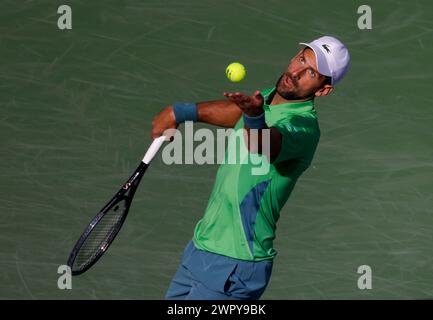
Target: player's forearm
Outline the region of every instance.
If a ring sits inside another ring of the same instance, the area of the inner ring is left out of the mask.
[[[224,127],[234,127],[241,115],[241,111],[233,102],[225,100],[215,100],[217,101],[201,102],[197,103],[197,108],[191,105],[183,106],[189,109],[185,112],[182,113],[182,106],[181,108],[177,118],[173,105],[169,105],[157,114],[152,121],[152,128],[151,137],[154,139],[164,134],[167,129],[175,129],[178,125],[186,120],[198,121]]]
[[[201,102],[197,103],[198,116],[198,120],[201,122],[207,123],[218,126],[227,127],[231,128],[235,126],[241,115],[242,111],[238,108],[236,104],[228,100],[215,100],[217,101]]]

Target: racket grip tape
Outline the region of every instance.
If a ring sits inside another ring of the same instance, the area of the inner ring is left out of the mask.
[[[148,149],[142,161],[143,162],[146,164],[149,164],[152,160],[156,154],[159,150],[163,143],[166,138],[165,136],[161,136],[159,137],[154,139],[152,143]]]

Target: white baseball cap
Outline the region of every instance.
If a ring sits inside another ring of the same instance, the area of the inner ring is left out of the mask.
[[[323,36],[309,43],[299,43],[310,48],[314,51],[316,58],[317,68],[320,74],[331,77],[332,81],[331,83],[335,84],[343,78],[348,69],[350,61],[350,56],[348,50],[343,43],[334,37],[328,36]]]

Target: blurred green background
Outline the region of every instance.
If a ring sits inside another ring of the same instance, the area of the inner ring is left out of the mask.
[[[313,164],[301,178],[281,214],[275,244],[278,253],[270,283],[262,299],[424,299],[433,297],[433,123],[432,66],[433,4],[428,1],[369,1],[373,14],[373,30],[359,30],[357,9],[364,1],[259,0],[113,1],[39,1],[1,0],[0,8],[0,299],[162,299],[180,261],[181,254],[205,208],[218,165],[166,165],[157,157],[140,185],[126,223],[108,253],[88,273],[73,279],[73,290],[60,291],[57,287],[57,267],[65,263],[72,247],[85,226],[134,170],[150,143],[151,118],[163,107],[176,101],[203,101],[223,98],[222,91],[239,90],[248,93],[273,86],[302,41],[310,41],[322,35],[335,35],[348,45],[352,59],[350,71],[331,96],[316,101],[322,136]],[[225,66],[237,60],[247,67],[247,77],[241,83],[230,83],[225,77]],[[366,264],[373,269],[373,290],[358,290],[357,267]],[[57,9],[62,3],[72,6],[72,30],[59,31]]]

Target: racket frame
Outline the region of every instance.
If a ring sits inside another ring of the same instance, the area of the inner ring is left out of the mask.
[[[72,275],[78,275],[83,273],[93,266],[102,256],[107,250],[114,240],[121,228],[128,214],[132,201],[134,195],[138,187],[140,181],[149,165],[141,161],[140,164],[128,180],[117,193],[100,211],[91,221],[87,228],[86,228],[75,245],[69,257],[67,264],[71,269]],[[74,270],[73,265],[81,248],[93,230],[111,208],[125,199],[125,207],[121,217],[114,230],[110,234],[106,241],[99,249],[92,261],[83,268],[79,270]]]
[[[134,195],[142,178],[150,163],[162,145],[168,138],[164,135],[163,135],[153,140],[145,155],[137,168],[127,181],[111,200],[103,207],[97,215],[93,218],[88,226],[79,238],[69,256],[67,264],[71,269],[72,275],[78,275],[83,273],[93,266],[102,256],[107,250],[114,240],[121,228],[128,214],[132,201]],[[99,248],[98,252],[90,263],[80,270],[73,270],[73,265],[80,249],[93,230],[96,226],[110,209],[122,200],[125,200],[125,208],[120,220],[115,229],[111,233],[103,246]]]

